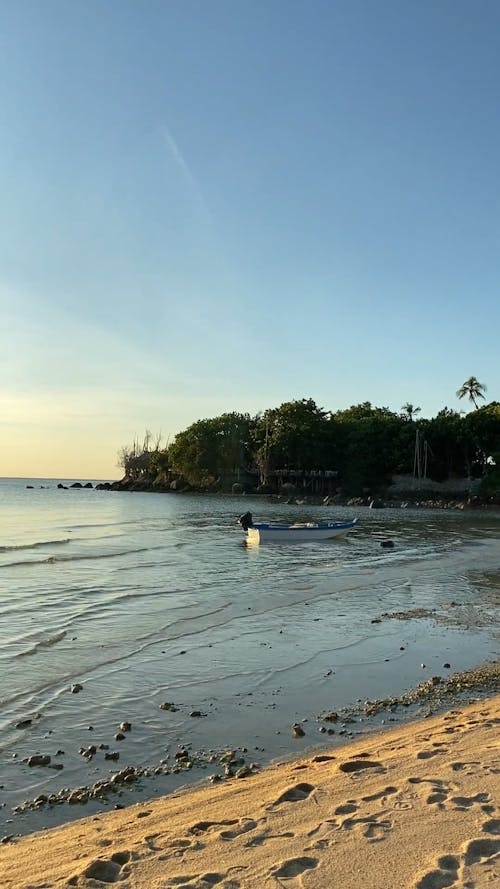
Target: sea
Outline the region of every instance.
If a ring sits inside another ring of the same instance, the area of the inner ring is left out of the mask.
[[[105,491],[71,486],[75,479],[0,479],[0,836],[17,836],[210,780],[225,779],[220,760],[221,751],[254,768],[331,744],[343,743],[404,716],[381,715],[371,724],[360,718],[326,723],[320,717],[385,696],[397,696],[434,676],[447,676],[499,658],[498,607],[500,600],[500,510],[371,508],[288,503],[263,497]],[[305,521],[358,518],[357,529],[346,538],[315,543],[248,545],[236,518],[249,509],[256,520]],[[69,803],[72,789],[92,786],[129,767],[141,776],[105,799]],[[192,760],[189,769],[175,768],[187,750]],[[105,750],[119,753],[119,762],[106,760]],[[45,801],[60,794],[57,805]]]

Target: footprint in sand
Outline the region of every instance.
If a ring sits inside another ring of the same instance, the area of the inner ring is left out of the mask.
[[[372,814],[370,813],[365,816],[349,817],[339,823],[331,822],[333,828],[337,830],[350,830],[357,829],[367,839],[372,842],[383,840],[388,832],[392,829],[392,821],[387,818],[383,817],[387,812],[383,811],[378,814]]]
[[[255,829],[258,825],[258,822],[249,818],[241,818],[234,829],[221,831],[219,835],[222,840],[232,840],[243,834]]]
[[[230,820],[216,821],[204,821],[196,822],[195,824],[188,828],[187,833],[197,835],[205,833],[213,828],[217,828],[236,825],[238,823],[238,819],[228,819]]]
[[[228,876],[231,870],[243,870],[246,868],[238,867],[233,867],[224,873],[216,872],[209,872],[198,874],[194,874],[173,876],[165,883],[165,887],[176,887],[176,889],[208,889],[212,886],[218,886],[222,889],[239,889],[240,885],[239,881]]]
[[[417,785],[422,784],[431,784],[431,791],[426,798],[425,802],[430,805],[435,805],[440,809],[450,808],[460,810],[465,810],[477,805],[485,814],[493,814],[495,809],[491,802],[491,795],[487,792],[480,792],[470,797],[453,795],[453,788],[449,784],[438,779],[424,779],[413,777],[408,779],[409,783]]]
[[[450,767],[454,772],[463,771],[467,774],[473,774],[476,770],[473,768],[467,768],[470,767],[475,767],[480,766],[480,761],[470,761],[462,762],[458,761],[450,763]]]
[[[245,847],[250,847],[263,845],[269,841],[269,840],[287,838],[293,838],[295,834],[289,831],[277,834],[272,833],[267,830],[265,830],[249,838],[244,844]]]
[[[307,856],[302,856],[292,859],[286,860],[270,870],[270,874],[277,878],[288,879],[292,879],[299,876],[308,870],[316,868],[319,862],[318,859]]]
[[[459,855],[444,855],[437,859],[436,866],[418,878],[414,885],[414,889],[446,889],[446,887],[472,887],[492,883],[498,877],[498,873],[493,870],[500,856],[500,839],[479,837],[466,842],[463,846]],[[483,823],[482,832],[500,836],[500,819],[491,819]]]
[[[102,883],[112,883],[120,881],[130,874],[130,869],[126,865],[136,856],[132,853],[128,851],[121,851],[113,854],[107,859],[96,859],[87,866],[81,875],[86,878],[96,880]],[[74,876],[68,880],[67,886],[77,886],[79,881],[79,876]]]
[[[430,805],[435,805],[440,809],[444,809],[444,804],[452,792],[452,788],[449,783],[445,782],[440,779],[429,778],[409,777],[408,782],[413,785],[423,785],[422,790],[427,793],[426,785],[430,785],[430,792],[426,797],[425,802]]]
[[[301,782],[289,788],[282,794],[278,798],[274,803],[271,804],[266,808],[271,809],[286,802],[298,802],[307,799],[316,788],[309,783]]]
[[[437,862],[437,866],[419,878],[415,884],[415,889],[446,889],[446,887],[452,887],[456,883],[460,863],[458,858],[452,855],[446,855],[440,857]]]
[[[329,762],[336,759],[336,757],[332,755],[324,754],[319,754],[315,756],[314,756],[311,761],[313,763],[318,763]]]
[[[416,758],[421,760],[425,759],[429,759],[433,757],[438,755],[442,755],[448,752],[447,748],[442,749],[422,750],[417,753]]]
[[[496,835],[500,835],[500,819],[493,819],[487,821],[483,824],[482,829],[484,832]]]
[[[361,758],[357,758],[339,764],[339,770],[346,773],[352,773],[361,771],[367,769],[376,769],[381,772],[385,772],[386,770],[380,762],[373,761]]]

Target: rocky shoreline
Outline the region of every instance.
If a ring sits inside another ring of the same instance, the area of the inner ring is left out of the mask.
[[[122,798],[126,789],[144,788],[152,798],[156,795],[152,782],[160,776],[177,775],[186,782],[199,783],[204,772],[209,772],[208,781],[213,784],[222,783],[230,779],[244,779],[256,774],[266,763],[265,756],[261,762],[254,761],[264,749],[235,748],[193,750],[191,743],[180,744],[174,754],[147,766],[135,766],[130,764],[91,784],[75,787],[65,787],[55,793],[38,795],[15,807],[11,813],[16,816],[66,805],[83,808],[87,803],[112,804],[114,809],[123,808]],[[329,746],[354,740],[359,734],[377,730],[386,725],[439,715],[452,707],[466,705],[500,693],[500,662],[492,662],[447,677],[433,676],[401,695],[357,702],[350,706],[320,713],[316,717],[319,734],[329,737]],[[79,752],[89,762],[104,751],[104,759],[117,761],[120,757],[119,751],[109,752],[108,744],[82,746]],[[64,768],[59,758],[65,755],[63,750],[57,752],[58,760],[55,764],[50,756],[41,757],[35,755],[22,760],[31,767]],[[295,723],[287,728],[293,737],[302,738],[309,732],[305,724]],[[120,724],[115,739],[123,740],[126,734],[134,729],[129,721]],[[21,834],[11,833],[0,838],[2,844],[10,842]],[[316,741],[311,746],[319,750],[322,742]]]
[[[98,491],[119,492],[134,492],[164,494],[235,496],[246,496],[257,499],[295,505],[365,507],[376,509],[390,508],[395,509],[416,508],[449,509],[457,510],[500,507],[500,494],[486,498],[469,490],[457,491],[451,496],[447,496],[427,485],[423,488],[398,488],[397,492],[388,490],[385,496],[374,496],[370,493],[354,497],[337,494],[323,497],[313,496],[304,496],[286,486],[287,491],[245,491],[241,485],[234,485],[230,492],[221,490],[216,487],[209,489],[194,489],[188,486],[179,487],[143,479],[134,479],[126,477],[119,480],[94,483],[76,481],[70,484],[58,483],[56,487],[61,490],[78,489],[94,489]],[[27,489],[33,489],[34,485],[27,485]]]

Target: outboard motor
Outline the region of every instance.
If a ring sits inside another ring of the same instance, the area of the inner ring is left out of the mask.
[[[238,522],[242,527],[244,531],[247,531],[249,527],[252,527],[253,523],[253,518],[251,512],[246,512],[239,517]]]

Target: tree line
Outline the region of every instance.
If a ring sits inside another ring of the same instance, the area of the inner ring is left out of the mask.
[[[272,490],[278,473],[334,473],[343,494],[358,495],[367,490],[375,492],[383,489],[395,475],[406,474],[442,481],[453,478],[481,478],[485,495],[500,489],[500,403],[495,401],[479,406],[487,387],[471,376],[457,392],[458,398],[469,398],[475,409],[465,414],[445,407],[432,419],[419,418],[420,408],[407,401],[398,413],[366,402],[333,412],[318,406],[312,398],[292,400],[252,416],[247,413],[230,412],[214,418],[198,420],[176,435],[173,441],[164,446],[147,431],[143,441],[121,449],[119,462],[128,478],[151,481],[175,479],[192,488],[230,490],[235,483],[258,490]]]

